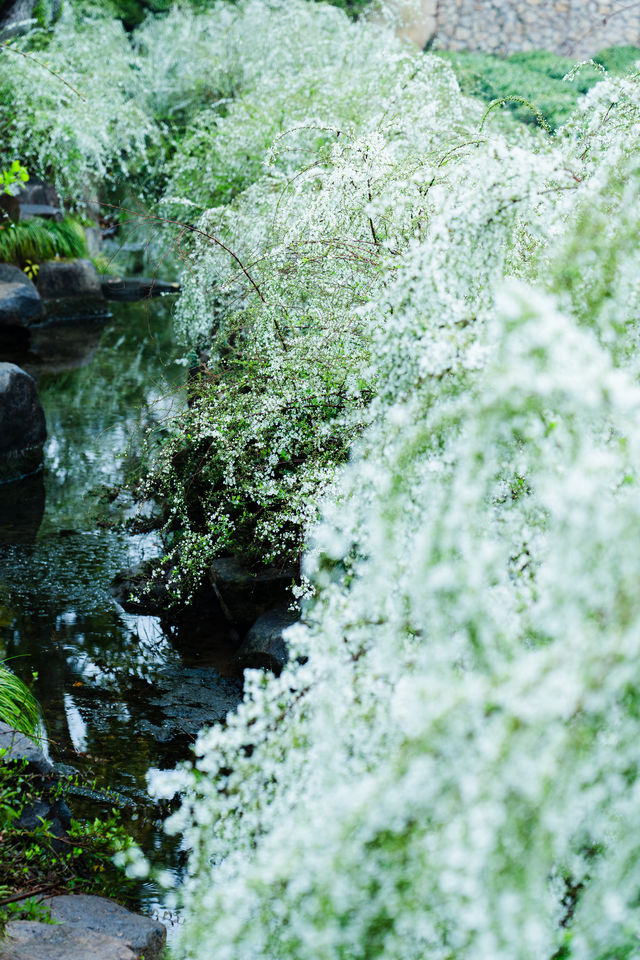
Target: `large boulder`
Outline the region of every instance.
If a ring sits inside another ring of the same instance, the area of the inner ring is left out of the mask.
[[[17,194],[19,204],[21,220],[28,220],[35,216],[59,221],[63,220],[63,213],[62,204],[58,192],[52,184],[35,178],[31,178],[25,183],[20,185]]]
[[[0,194],[0,209],[11,221],[28,220],[36,216],[41,218],[58,221],[62,221],[64,216],[61,200],[54,186],[36,178],[31,178],[25,183],[17,183],[11,186],[11,194]]]
[[[286,607],[283,607],[269,611],[258,618],[247,634],[239,648],[237,654],[238,664],[241,669],[253,668],[270,670],[278,677],[288,660],[288,650],[284,635],[285,630],[297,621],[298,616]]]
[[[166,929],[161,923],[130,911],[115,902],[96,896],[80,894],[55,896],[43,901],[56,925],[27,921],[13,921],[6,925],[6,941],[0,945],[0,960],[90,960],[158,960],[163,953],[166,939]]]
[[[145,960],[157,960],[163,952],[166,939],[166,929],[162,923],[132,912],[111,900],[91,895],[57,895],[43,902],[50,909],[51,919],[67,927],[72,927],[120,939],[138,956],[144,956]]]
[[[16,480],[35,472],[42,463],[42,446],[46,439],[46,425],[44,412],[38,396],[36,384],[33,378],[13,363],[0,362],[0,483]]]
[[[37,286],[41,297],[46,300],[63,298],[78,297],[102,299],[102,290],[100,277],[93,263],[87,259],[48,261],[41,265],[38,273]]]
[[[29,336],[28,328],[42,320],[44,316],[44,308],[39,293],[30,278],[18,267],[7,264],[0,264],[0,345],[4,347],[16,347],[22,350],[28,342]]]

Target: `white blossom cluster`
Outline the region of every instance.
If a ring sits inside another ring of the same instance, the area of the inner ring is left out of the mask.
[[[263,383],[265,417],[290,379],[275,319],[299,371],[316,369],[354,328],[368,346],[344,350],[344,371],[371,392],[350,460],[329,481],[304,568],[316,591],[300,625],[288,631],[292,660],[279,679],[248,671],[245,702],[226,724],[200,734],[194,764],[152,778],[158,794],[184,793],[181,807],[169,823],[189,848],[189,872],[181,893],[188,917],[177,948],[185,958],[214,955],[221,960],[358,960],[619,958],[638,955],[640,931],[639,731],[640,593],[640,395],[638,369],[640,173],[637,160],[640,80],[605,80],[584,98],[575,117],[553,140],[480,120],[431,58],[415,57],[400,134],[384,126],[388,101],[368,92],[368,113],[348,146],[334,142],[330,159],[310,170],[305,155],[296,182],[283,194],[265,173],[225,211],[207,214],[236,241],[235,222],[249,226],[253,208],[259,237],[276,239],[253,265],[264,302],[240,279],[236,320],[220,319],[220,336],[263,344],[265,368],[283,373]],[[369,217],[381,246],[358,290],[358,267],[335,262],[338,243],[371,244]],[[309,265],[311,243],[320,238],[334,244],[332,259]],[[410,85],[426,72],[434,81],[419,107]],[[340,278],[340,294],[329,291],[331,274]],[[382,90],[387,61],[377,62]]]
[[[175,24],[212,43],[212,54],[199,76],[211,89],[234,94],[197,114],[174,157],[163,208],[170,217],[188,217],[190,229],[177,228],[185,265],[177,322],[187,343],[208,347],[210,357],[190,407],[159,454],[149,475],[149,489],[171,503],[170,528],[177,532],[175,587],[184,591],[218,551],[231,548],[254,558],[285,562],[301,555],[305,530],[317,516],[317,501],[366,423],[377,377],[371,358],[372,332],[379,321],[368,305],[400,267],[409,244],[425,240],[428,222],[457,162],[458,145],[476,137],[482,108],[461,96],[451,69],[435,57],[419,57],[386,27],[348,20],[341,11],[320,3],[249,0],[230,11],[224,4],[207,15],[175,15]],[[151,24],[139,42],[169,90],[175,72],[165,50],[172,20]],[[193,499],[203,504],[194,520]]]
[[[95,200],[100,187],[108,188],[134,175],[140,175],[151,165],[147,153],[158,147],[161,129],[139,96],[135,56],[120,21],[96,16],[85,16],[81,8],[65,2],[59,20],[51,30],[34,31],[11,42],[14,49],[2,49],[0,59],[0,121],[3,131],[2,156],[21,160],[32,176],[40,176],[53,181],[64,199],[72,205]]]

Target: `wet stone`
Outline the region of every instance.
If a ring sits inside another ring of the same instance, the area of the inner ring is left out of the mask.
[[[167,742],[180,735],[193,737],[204,727],[224,719],[230,711],[236,708],[242,699],[242,683],[240,679],[223,677],[212,667],[183,667],[171,669],[154,677],[154,690],[158,693],[147,701],[155,714],[150,711],[147,718],[140,723],[140,728],[150,733],[158,742]]]
[[[176,294],[180,292],[180,284],[176,282],[170,282],[148,278],[142,278],[124,279],[115,277],[102,279],[102,290],[104,297],[108,300],[127,302],[133,302],[171,294]]]
[[[28,327],[41,321],[44,315],[44,308],[39,293],[31,280],[17,267],[6,264],[0,264],[0,345],[4,348],[16,345],[21,348],[28,343],[29,334]]]
[[[71,927],[95,934],[110,936],[124,942],[129,949],[138,957],[143,955],[146,960],[157,960],[161,955],[166,939],[166,928],[159,922],[132,912],[112,900],[90,895],[79,894],[55,896],[44,901],[44,905],[50,909],[51,918],[67,928]]]
[[[42,750],[28,737],[0,720],[0,750],[7,750],[3,758],[4,762],[27,760],[29,770],[42,776],[49,777],[53,774],[53,767],[51,763],[45,756]]]
[[[237,656],[240,669],[253,668],[270,670],[278,677],[288,660],[288,650],[284,635],[285,630],[296,622],[298,617],[285,606],[268,612],[259,617],[249,631],[238,650]]]
[[[101,299],[102,295],[100,276],[92,262],[86,259],[79,259],[67,261],[48,261],[40,265],[37,281],[38,290],[42,299],[54,299],[74,297],[93,298]]]
[[[19,763],[22,767],[22,762],[26,761],[24,772],[34,778],[33,787],[39,798],[23,808],[18,824],[26,830],[35,830],[42,820],[47,820],[53,833],[60,838],[70,829],[71,813],[65,802],[56,796],[52,788],[57,778],[52,765],[37,744],[23,734],[0,721],[0,749],[7,750],[2,759],[4,763]]]
[[[12,363],[0,362],[0,483],[15,481],[37,470],[41,462],[41,448],[47,435],[44,411],[39,399],[34,379],[22,369]]]

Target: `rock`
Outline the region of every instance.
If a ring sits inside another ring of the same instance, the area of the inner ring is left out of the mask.
[[[12,921],[6,925],[6,941],[0,943],[0,960],[138,960],[139,956],[121,940],[112,936],[86,931],[81,928],[67,925],[51,925],[30,921]]]
[[[61,201],[58,193],[55,187],[51,184],[34,177],[31,177],[28,181],[20,185],[18,193],[18,198],[22,206],[27,205],[42,206],[54,208],[60,211],[62,207]]]
[[[171,601],[166,584],[166,576],[163,571],[154,576],[156,566],[153,561],[147,561],[142,563],[117,574],[112,583],[111,593],[115,600],[128,612],[152,615],[161,615],[169,609]]]
[[[169,282],[148,278],[142,278],[126,279],[110,277],[102,280],[102,293],[107,300],[132,302],[170,294],[176,294],[180,292],[180,284],[176,282]]]
[[[7,219],[14,222],[20,220],[20,204],[17,196],[7,193],[2,193],[0,196],[0,222]]]
[[[139,613],[162,617],[174,624],[188,622],[192,627],[200,622],[227,626],[227,621],[221,609],[218,598],[207,578],[194,592],[189,602],[177,602],[170,590],[169,585],[172,579],[173,570],[155,560],[149,560],[122,572],[113,579],[111,592],[113,597],[127,612]]]
[[[63,925],[63,929],[88,932],[94,935],[107,936],[118,940],[126,945],[136,957],[144,956],[144,960],[158,960],[164,948],[166,937],[166,929],[162,923],[132,912],[120,905],[108,899],[90,895],[81,894],[55,896],[43,902],[50,910],[52,919]],[[93,958],[96,954],[92,953],[88,955]]]
[[[140,729],[151,734],[160,742],[169,742],[180,736],[195,738],[200,730],[216,722],[221,722],[243,701],[242,682],[240,678],[224,677],[213,667],[173,666],[154,675],[153,689],[147,694],[148,716],[138,721]]]
[[[16,730],[0,720],[0,750],[7,750],[2,762],[20,761],[24,759],[28,762],[30,772],[35,773],[43,777],[52,777],[54,769],[52,763],[47,759],[42,751],[30,738]]]
[[[224,557],[216,559],[209,569],[209,579],[218,598],[224,614],[231,623],[248,628],[263,613],[281,604],[286,604],[291,600],[291,583],[299,581],[299,573],[296,567],[279,568],[275,567],[262,567],[255,571],[248,570],[236,557]]]
[[[60,298],[81,297],[102,299],[102,291],[100,277],[91,261],[86,259],[65,261],[59,260],[46,262],[41,264],[37,280],[38,290],[42,298],[47,300]]]
[[[0,264],[0,340],[4,346],[5,341],[10,344],[17,340],[28,340],[27,328],[41,320],[44,316],[44,308],[39,293],[30,278],[19,268],[8,264]]]
[[[6,263],[0,263],[0,283],[20,283],[27,287],[35,290],[35,286],[29,277],[17,266]]]
[[[65,802],[60,799],[52,799],[50,791],[46,790],[40,799],[26,806],[17,822],[19,826],[26,830],[33,831],[39,826],[43,820],[48,821],[50,831],[58,839],[66,836],[71,826],[71,811]]]
[[[33,777],[31,788],[38,798],[25,806],[18,821],[18,825],[28,830],[33,830],[39,825],[41,820],[49,821],[51,830],[55,836],[62,837],[69,831],[71,823],[71,813],[64,800],[57,797],[52,789],[57,780],[53,766],[38,746],[32,740],[5,723],[0,722],[0,748],[8,751],[2,758],[4,763],[20,763],[27,761],[25,772]]]
[[[12,195],[6,194],[0,196],[0,209],[4,210],[9,219],[14,221],[23,220],[28,220],[36,216],[46,219],[61,221],[64,215],[60,198],[54,186],[36,178],[32,178],[25,183],[17,183],[12,186]]]
[[[61,209],[47,204],[30,204],[20,203],[20,220],[28,220],[37,217],[42,219],[46,219],[58,221],[62,221],[63,215]]]
[[[46,439],[46,426],[44,412],[38,396],[35,382],[31,376],[13,363],[0,362],[0,483],[9,482],[25,477],[39,469],[42,461],[42,445]]]
[[[297,621],[298,617],[285,606],[277,609],[269,611],[258,618],[245,637],[237,653],[238,662],[241,669],[254,668],[270,670],[278,677],[288,660],[288,650],[283,634],[286,629]]]
[[[28,220],[36,216],[41,218],[62,221],[64,216],[61,201],[57,191],[53,185],[37,178],[31,178],[25,183],[20,185],[16,195],[19,203],[19,220]]]

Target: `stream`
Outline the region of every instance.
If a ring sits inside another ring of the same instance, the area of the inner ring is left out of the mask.
[[[39,347],[43,360],[31,357],[15,361],[36,377],[48,427],[43,474],[0,488],[0,658],[29,683],[42,706],[52,760],[95,779],[97,789],[108,788],[119,795],[127,826],[146,852],[180,879],[183,856],[176,841],[163,835],[160,811],[146,793],[146,774],[150,768],[168,768],[189,755],[189,747],[202,725],[225,717],[241,698],[241,682],[227,639],[216,625],[169,627],[155,617],[126,613],[112,597],[111,584],[117,573],[160,552],[159,536],[140,520],[139,510],[128,496],[114,490],[135,462],[142,432],[153,425],[159,428],[172,409],[184,402],[185,370],[171,336],[172,296],[135,304],[110,303],[111,317],[42,328]],[[162,891],[147,881],[140,888],[140,907],[171,926]],[[71,799],[75,815],[80,815],[87,801]],[[93,800],[85,811],[93,817],[101,811]]]

